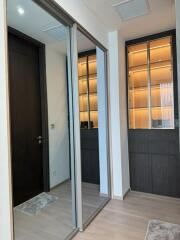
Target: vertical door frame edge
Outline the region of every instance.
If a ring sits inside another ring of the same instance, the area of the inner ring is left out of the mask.
[[[78,69],[77,64],[78,60],[77,39],[77,24],[75,23],[71,29],[71,38],[72,68],[72,78],[73,96],[73,100],[74,128],[74,132],[75,162],[75,168],[76,188],[76,199],[77,219],[77,226],[81,232],[83,230],[82,207],[82,185],[81,178],[82,180],[81,167],[81,145],[80,130],[80,126],[79,105],[79,95],[78,74]]]
[[[14,238],[13,214],[12,207],[12,189],[11,166],[11,155],[10,132],[10,122],[9,99],[9,93],[8,70],[8,45],[7,36],[8,38],[7,31],[7,4],[6,0],[2,0],[0,3],[0,13],[2,16],[3,20],[0,26],[0,30],[2,35],[0,45],[0,53],[1,51],[0,60],[1,64],[0,65],[0,71],[2,75],[1,81],[0,98],[1,104],[0,109],[0,113],[2,113],[0,125],[1,134],[0,135],[0,150],[1,148],[0,155],[1,159],[0,168],[0,183],[2,184],[1,189],[4,189],[3,197],[0,200],[0,220],[1,236],[2,240],[13,240]]]
[[[104,51],[105,63],[104,61],[105,67],[105,84],[106,90],[105,88],[106,100],[106,125],[108,128],[106,136],[107,148],[107,164],[108,164],[107,168],[108,174],[107,172],[108,180],[108,193],[109,201],[112,197],[112,169],[110,157],[111,155],[110,150],[111,152],[110,145],[110,113],[109,115],[110,103],[109,105],[110,101],[109,86],[109,79],[108,62],[108,50],[106,49],[102,51]]]
[[[76,190],[75,171],[75,164],[74,137],[74,125],[73,116],[74,118],[73,109],[73,91],[72,72],[72,64],[71,41],[71,28],[68,28],[67,32],[67,36],[69,36],[69,38],[67,38],[68,43],[67,44],[67,78],[68,82],[67,84],[68,94],[67,98],[68,96],[69,108],[68,106],[69,114],[69,137],[70,145],[69,143],[70,148],[70,152],[71,176],[71,184],[72,188],[71,192],[72,198],[72,221],[74,226],[77,227],[76,210]]]

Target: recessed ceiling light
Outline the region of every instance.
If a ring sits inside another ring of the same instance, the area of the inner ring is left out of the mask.
[[[24,15],[25,12],[23,8],[19,6],[18,5],[17,10],[19,14],[20,15]]]

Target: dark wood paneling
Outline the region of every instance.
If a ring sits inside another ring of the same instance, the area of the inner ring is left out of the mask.
[[[151,164],[151,160],[149,154],[145,154],[141,153],[140,154],[136,153],[131,153],[130,156],[130,170],[131,174],[130,176],[131,188],[136,191],[140,191],[145,192],[152,193],[152,179]]]
[[[161,154],[166,155],[164,154],[171,155],[178,155],[179,148],[178,133],[179,132],[178,129],[170,130],[168,129],[164,130],[160,130],[156,129],[158,130],[151,130],[148,132],[149,138],[150,143],[149,144],[150,147],[149,152],[152,154]]]
[[[150,149],[149,151],[149,139],[148,130],[140,130],[136,129],[138,130],[129,130],[129,152],[132,153],[145,153],[145,154],[149,153]]]
[[[163,156],[162,152],[161,154],[154,154],[151,156],[152,166],[152,179],[153,191],[151,191],[155,194],[171,196],[176,197],[178,196],[178,190],[177,185],[179,184],[177,181],[178,168],[177,167],[177,156],[173,155],[172,156],[165,154]]]
[[[129,144],[130,172],[131,186],[132,190],[155,193],[155,194],[171,196],[176,197],[180,197],[180,189],[179,185],[180,173],[179,146],[178,133],[178,129],[173,130],[129,130]]]
[[[82,181],[96,184],[99,184],[100,180],[99,179],[99,153],[98,134],[98,129],[81,129],[81,151],[82,171]]]

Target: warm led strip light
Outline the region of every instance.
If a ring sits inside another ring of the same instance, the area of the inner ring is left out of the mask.
[[[149,69],[151,70],[164,68],[168,68],[166,67],[171,68],[171,65],[166,65],[164,66],[151,68]],[[133,73],[138,72],[149,71],[146,69],[138,69],[140,70],[136,70],[132,71],[134,70],[129,71],[129,74],[133,72]]]
[[[168,44],[167,45],[163,45],[156,47],[148,48],[151,50],[162,48],[166,47],[170,47],[172,45]],[[132,51],[128,53],[131,54],[142,52],[147,51],[147,49],[141,49],[143,50]]]

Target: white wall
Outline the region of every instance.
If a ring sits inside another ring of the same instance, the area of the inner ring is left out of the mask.
[[[69,153],[68,116],[67,90],[66,65],[66,56],[55,50],[51,47],[47,45],[46,48],[46,68],[47,80],[48,102],[48,111],[49,133],[49,150],[50,172],[50,186],[51,188],[62,182],[70,178]],[[52,129],[52,123],[55,126]]]
[[[123,196],[126,194],[130,187],[129,165],[129,159],[128,140],[128,135],[127,116],[127,105],[126,86],[126,67],[125,48],[125,43],[123,39],[121,37],[119,33],[118,35],[119,49],[118,48],[119,56],[119,82],[120,80],[119,86],[119,90],[120,110],[120,131],[121,147],[121,151],[122,171],[122,184]]]
[[[107,100],[106,91],[106,85],[105,83],[106,79],[105,72],[106,74],[105,65],[105,55],[103,51],[100,48],[96,47],[97,61],[97,83],[98,103],[98,126],[99,146],[99,155],[100,175],[100,194],[105,195],[109,194],[108,193],[108,154],[107,149],[108,151],[107,140],[108,135],[107,126],[107,115],[106,102],[107,104],[106,98]]]
[[[110,129],[111,151],[111,156],[112,178],[112,197],[119,199],[123,199],[124,194],[128,191],[130,186],[129,179],[129,169],[128,146],[127,130],[126,105],[126,87],[125,64],[125,54],[124,43],[120,36],[118,31],[114,31],[109,33],[109,70],[110,78],[109,82],[110,100]]]

